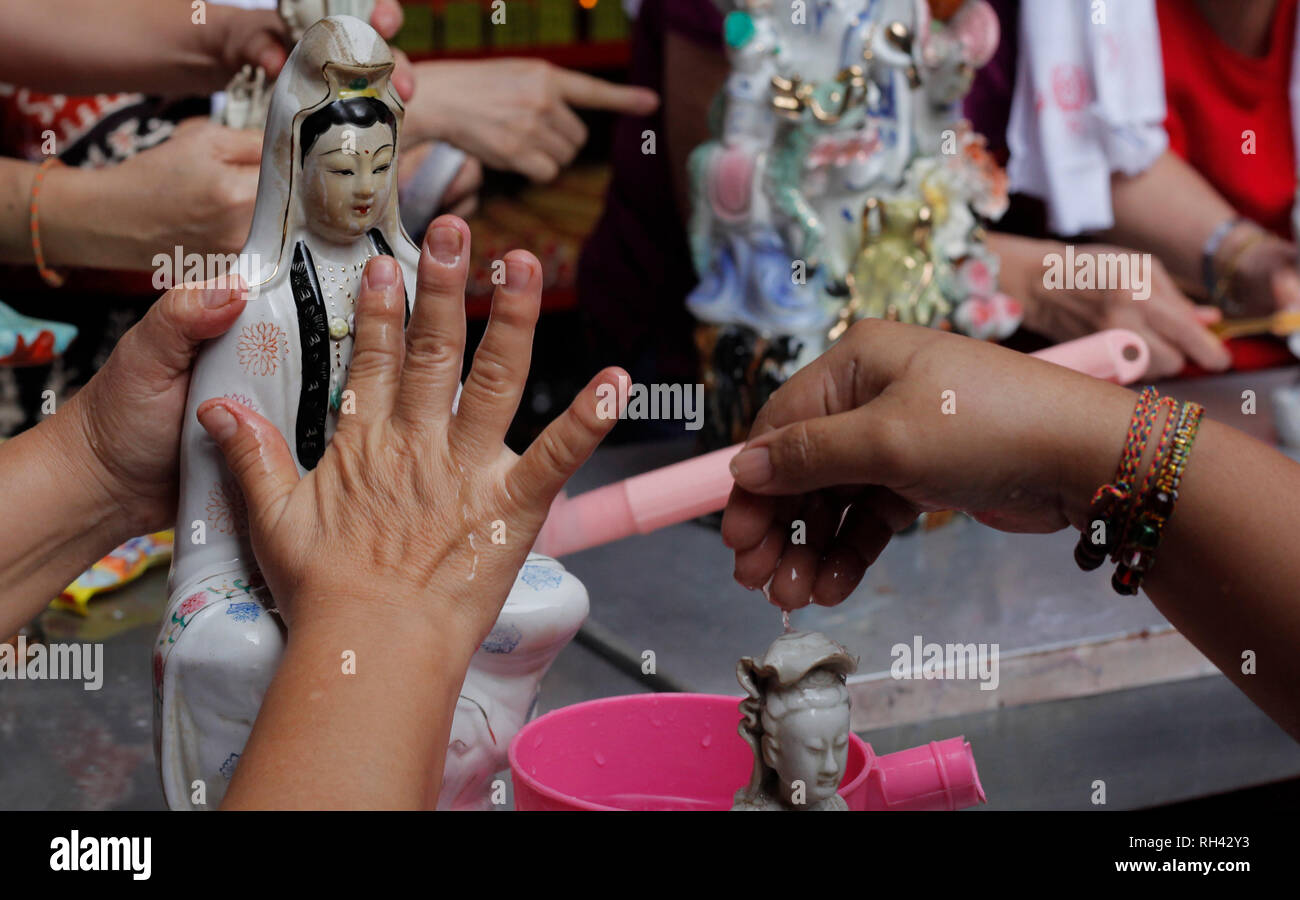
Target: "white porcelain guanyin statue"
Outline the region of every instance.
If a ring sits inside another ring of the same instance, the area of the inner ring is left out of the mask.
[[[735,793],[733,811],[793,810],[798,811],[848,811],[847,802],[837,793],[846,768],[850,726],[850,703],[845,677],[856,670],[857,660],[842,646],[819,632],[791,632],[778,637],[760,658],[743,657],[737,665],[737,677],[748,696],[739,703],[742,719],[738,730],[754,751],[754,764],[750,782]]]
[[[196,406],[213,396],[229,396],[261,413],[283,431],[301,474],[315,467],[352,399],[346,387],[352,351],[353,309],[365,260],[380,253],[396,257],[403,272],[409,312],[419,251],[400,225],[395,178],[402,105],[389,82],[394,60],[385,42],[365,23],[352,17],[330,17],[310,28],[292,53],[274,88],[267,124],[254,221],[239,264],[250,289],[246,308],[229,332],[205,346],[194,369],[182,438],[181,493],[169,598],[154,656],[155,740],[166,800],[172,809],[215,808],[223,796],[283,651],[286,634],[248,544],[243,498],[218,449],[195,420]],[[492,631],[474,657],[455,712],[440,807],[484,807],[491,775],[506,767],[507,744],[531,712],[541,677],[587,616],[588,600],[582,584],[553,559],[530,553]],[[322,566],[349,565],[349,560],[320,560]]]

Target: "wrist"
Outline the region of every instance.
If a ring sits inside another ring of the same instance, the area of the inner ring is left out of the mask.
[[[354,579],[315,586],[301,582],[285,595],[276,591],[277,604],[286,620],[290,641],[296,636],[303,642],[314,642],[340,635],[383,636],[402,635],[402,640],[420,646],[436,647],[453,661],[462,659],[466,665],[482,638],[475,625],[454,614],[446,612],[446,605],[432,600],[440,591],[436,585],[417,586],[397,579],[377,578],[361,583]]]
[[[88,463],[74,435],[70,436],[61,412],[0,446],[0,496],[5,497],[6,515],[0,522],[0,584],[4,584],[4,603],[0,605],[0,630],[7,634],[38,613],[81,572],[132,535],[102,489],[84,467]]]
[[[1278,246],[1287,244],[1252,221],[1241,219],[1229,233],[1207,264],[1207,272],[1214,274],[1210,302],[1231,315],[1268,312],[1271,303],[1257,296],[1259,285],[1267,282],[1267,276],[1261,279],[1260,272],[1272,266],[1278,254]]]
[[[454,68],[463,64],[449,61],[424,62],[414,68],[416,84],[414,94],[408,104],[405,120],[407,129],[411,132],[410,141],[438,141],[458,146],[457,116],[449,107],[449,99],[460,89],[454,76]]]
[[[1243,246],[1228,273],[1227,294],[1252,311],[1271,312],[1273,307],[1272,282],[1273,274],[1279,270],[1297,267],[1296,246],[1270,232],[1261,232],[1258,238]]]
[[[43,453],[61,467],[59,483],[68,485],[68,495],[77,497],[77,517],[88,529],[102,530],[114,545],[150,530],[150,524],[133,508],[131,492],[114,473],[101,454],[102,444],[88,419],[87,398],[82,393],[68,401],[33,430],[43,443]]]
[[[124,252],[122,235],[133,233],[129,217],[117,214],[105,215],[105,205],[125,211],[133,207],[128,204],[113,204],[113,182],[104,173],[72,167],[57,166],[45,174],[40,201],[41,238],[47,267],[122,268],[134,262]],[[97,232],[97,223],[112,222],[111,231]]]
[[[1057,430],[1059,437],[1058,453],[1057,498],[1063,515],[1071,526],[1081,531],[1087,527],[1092,499],[1099,487],[1113,480],[1123,450],[1126,433],[1138,396],[1126,389],[1100,381],[1080,379],[1080,386],[1092,386],[1094,390],[1078,390],[1074,397],[1087,399],[1087,403],[1072,402],[1067,406],[1070,416]]]

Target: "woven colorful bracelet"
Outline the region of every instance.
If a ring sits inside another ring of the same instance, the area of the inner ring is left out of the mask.
[[[65,280],[63,276],[47,267],[40,238],[39,196],[42,183],[49,168],[60,163],[58,157],[51,156],[44,160],[37,169],[31,189],[30,208],[30,231],[34,260],[41,278],[49,285],[56,288],[62,286]]]
[[[1146,387],[1140,395],[1131,418],[1119,464],[1113,481],[1098,488],[1090,503],[1088,525],[1081,534],[1074,550],[1075,561],[1085,572],[1095,569],[1116,550],[1122,529],[1121,524],[1128,516],[1128,507],[1139,464],[1153,428],[1159,397],[1155,387]]]
[[[1136,594],[1144,578],[1154,565],[1156,551],[1163,535],[1163,529],[1172,516],[1178,497],[1178,490],[1204,411],[1199,404],[1185,402],[1180,409],[1168,453],[1159,456],[1159,468],[1153,492],[1143,494],[1135,520],[1124,536],[1117,558],[1118,565],[1112,579],[1112,586],[1119,593],[1127,595]]]
[[[1173,397],[1162,397],[1157,404],[1156,416],[1162,408],[1165,413],[1160,435],[1150,462],[1146,470],[1140,486],[1130,492],[1130,501],[1126,508],[1126,515],[1116,538],[1111,560],[1118,563],[1121,550],[1128,543],[1130,535],[1141,512],[1143,501],[1149,496],[1153,483],[1167,460],[1171,449],[1171,439],[1176,431],[1178,416],[1178,403]]]

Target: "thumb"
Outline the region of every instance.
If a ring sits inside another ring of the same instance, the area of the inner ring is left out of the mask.
[[[906,457],[899,450],[901,444],[898,423],[884,418],[870,404],[847,412],[803,420],[766,433],[748,443],[731,461],[731,470],[737,485],[753,493],[793,495],[835,486],[874,484],[888,487],[896,481],[900,467],[897,461]]]
[[[202,343],[226,332],[244,309],[247,299],[247,286],[239,275],[214,278],[201,285],[177,287],[169,291],[153,304],[143,318],[121,341],[125,346],[119,356],[150,381],[175,377],[188,372]]]
[[[276,427],[260,415],[227,398],[213,398],[200,405],[196,413],[200,423],[220,448],[243,493],[254,533],[261,533],[277,520],[289,495],[299,480],[297,469],[286,441]]]

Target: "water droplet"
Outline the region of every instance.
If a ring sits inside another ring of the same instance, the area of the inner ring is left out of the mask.
[[[606,759],[603,754],[598,751],[594,752],[594,760],[598,766],[604,766],[606,763]]]
[[[783,633],[789,634],[792,630],[790,618],[790,614],[788,610],[783,610],[782,613]]]
[[[706,734],[701,740],[701,747],[707,748],[711,745],[712,739],[711,734]]]

